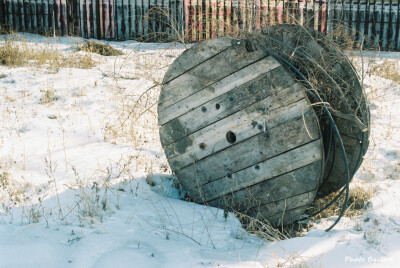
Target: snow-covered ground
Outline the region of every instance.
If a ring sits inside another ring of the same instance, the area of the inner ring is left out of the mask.
[[[367,53],[364,59],[365,82],[372,116],[372,130],[369,150],[353,183],[375,190],[368,209],[362,216],[351,219],[345,218],[330,232],[323,232],[336,218],[320,220],[305,236],[274,242],[268,242],[246,232],[231,213],[226,219],[222,210],[179,200],[183,193],[172,177],[158,138],[156,104],[160,87],[151,87],[160,82],[169,65],[186,48],[179,44],[142,44],[133,42],[111,42],[112,46],[125,52],[125,56],[115,57],[89,56],[99,63],[91,69],[32,67],[8,67],[0,65],[0,267],[277,267],[400,267],[400,80],[386,78],[367,71],[390,62],[392,68],[400,68],[400,56],[395,53]],[[48,49],[56,49],[69,56],[86,53],[73,51],[80,39],[64,38],[48,38],[31,35],[22,35],[29,46]],[[357,68],[362,71],[360,55],[350,54]]]

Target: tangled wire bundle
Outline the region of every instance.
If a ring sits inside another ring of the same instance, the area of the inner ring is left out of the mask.
[[[309,90],[308,95],[318,115],[324,142],[325,159],[323,177],[317,193],[319,198],[341,189],[337,197],[324,208],[311,216],[316,215],[334,203],[342,194],[346,193],[345,203],[337,220],[328,230],[332,229],[340,219],[346,208],[349,188],[349,184],[360,165],[369,145],[370,121],[370,115],[364,91],[354,67],[338,46],[319,32],[297,25],[277,25],[262,29],[261,32],[249,35],[249,39],[266,49],[288,68]]]

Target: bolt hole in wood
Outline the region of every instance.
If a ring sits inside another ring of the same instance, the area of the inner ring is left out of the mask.
[[[227,173],[227,177],[230,178],[232,178],[232,174],[231,173]]]
[[[234,98],[231,96],[227,99],[231,102],[233,102]]]
[[[204,105],[201,109],[201,111],[205,113],[207,110],[207,109]]]
[[[235,143],[236,139],[236,135],[231,131],[228,131],[226,135],[226,137],[227,141],[231,144]]]
[[[200,149],[203,150],[206,148],[206,144],[205,143],[201,143],[199,146]]]
[[[220,109],[220,104],[217,103],[215,107],[216,107],[217,110]]]
[[[263,131],[264,127],[262,124],[258,124],[257,127],[257,129],[261,131],[262,129]]]
[[[256,170],[259,170],[260,169],[260,165],[258,164],[257,164],[254,166]]]

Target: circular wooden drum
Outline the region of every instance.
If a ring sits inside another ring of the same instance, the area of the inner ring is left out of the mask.
[[[176,176],[193,201],[246,214],[256,218],[269,221],[274,225],[287,224],[299,218],[314,200],[322,178],[324,159],[324,146],[317,116],[305,92],[306,90],[278,61],[259,46],[247,40],[228,38],[216,38],[198,43],[186,51],[173,62],[165,76],[159,99],[158,110],[161,142],[169,163]]]

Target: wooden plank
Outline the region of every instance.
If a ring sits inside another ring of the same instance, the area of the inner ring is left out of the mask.
[[[168,13],[169,17],[167,21],[169,25],[170,33],[170,35],[169,40],[173,41],[178,40],[178,36],[177,19],[177,7],[178,1],[174,0],[176,1],[168,1],[169,6]]]
[[[19,19],[18,8],[18,0],[12,0],[12,5],[13,5],[12,9],[13,11],[13,15],[14,29],[17,31],[19,31],[20,24],[19,21],[20,17]]]
[[[149,31],[148,35],[149,41],[156,41],[158,36],[157,32],[161,32],[162,25],[161,20],[161,9],[162,5],[161,1],[153,0],[149,0],[149,11],[147,19],[149,20]]]
[[[129,38],[130,29],[129,20],[129,5],[128,1],[130,0],[124,0],[123,3],[123,7],[122,5],[123,11],[123,26],[124,24],[123,33],[123,38],[124,40],[128,40]]]
[[[4,0],[0,0],[0,27],[3,27],[3,24],[5,24],[5,20],[4,7]]]
[[[79,0],[79,4],[80,18],[79,17],[80,21],[80,36],[84,38],[85,37],[86,37],[85,29],[84,24],[85,26],[84,17],[84,0]]]
[[[262,206],[275,202],[286,199],[294,198],[298,196],[308,197],[310,193],[314,198],[319,181],[318,178],[321,173],[321,161],[317,161],[286,173],[280,173],[275,166],[271,166],[275,170],[274,174],[284,174],[271,178],[267,178],[259,183],[243,188],[237,191],[231,191],[226,195],[217,198],[213,200],[207,201],[209,205],[222,208],[227,205],[230,205],[240,211],[245,212],[258,209]],[[267,209],[269,210],[269,214],[277,213],[284,210],[276,209]],[[260,177],[261,171],[256,169],[253,176]],[[222,186],[225,188],[230,187],[233,183]],[[320,156],[321,152],[316,152],[316,157]],[[270,172],[269,170],[265,172],[270,177]],[[301,158],[300,162],[305,162]],[[283,170],[288,170],[285,166]]]
[[[184,22],[185,18],[184,7],[184,1],[186,0],[176,0],[179,1],[179,4],[177,4],[177,19],[178,29],[182,37],[183,39],[184,37],[185,30],[184,26],[185,26]]]
[[[42,4],[42,0],[36,0],[36,9],[37,27],[37,31],[38,33],[42,33],[43,29],[43,13]]]
[[[162,142],[171,167],[176,170],[191,164],[194,158],[198,160],[202,159],[214,153],[231,146],[226,137],[226,133],[235,129],[236,143],[240,142],[258,134],[262,131],[271,129],[284,122],[299,117],[304,112],[308,110],[303,110],[307,105],[303,92],[299,91],[288,96],[294,88],[294,86],[278,92],[276,97],[268,97],[261,101],[249,106],[242,110],[222,119],[167,146],[164,145],[165,141]],[[261,131],[258,126],[262,127]],[[165,138],[161,137],[162,141]],[[285,104],[292,103],[289,105]]]
[[[292,204],[294,205],[296,201],[292,202],[294,203],[287,204],[289,203],[284,203],[283,210],[285,211],[272,215],[268,214],[268,211],[266,210],[261,209],[257,211],[257,214],[255,213],[248,212],[248,215],[252,217],[256,217],[264,221],[268,221],[271,225],[275,226],[279,226],[292,223],[294,221],[300,218],[301,216],[305,211],[309,205],[305,206],[297,207],[293,209],[288,209],[288,207]],[[307,199],[311,201],[311,198]]]
[[[48,5],[49,23],[49,30],[51,30],[51,33],[54,38],[55,34],[55,25],[54,8],[54,0],[48,0]]]
[[[210,0],[211,8],[211,38],[213,38],[217,37],[217,0]]]
[[[86,22],[87,28],[86,26],[87,36],[88,38],[92,38],[93,37],[92,30],[93,30],[92,26],[91,9],[91,0],[85,0],[86,6]]]
[[[12,30],[13,26],[12,8],[12,4],[11,0],[6,0],[8,14],[7,18],[8,16],[8,25],[10,30]]]
[[[136,0],[131,0],[130,3],[131,6],[130,19],[131,30],[130,28],[131,35],[131,38],[135,38],[134,39],[137,37],[136,20]]]
[[[164,0],[160,5],[160,6],[162,10],[160,10],[160,16],[161,28],[159,28],[158,32],[158,41],[162,41],[164,42],[168,40],[172,40],[172,29],[170,25],[170,17],[172,16],[170,8],[170,1],[166,1]]]
[[[245,41],[237,41],[232,47],[220,53],[207,61],[207,64],[202,64],[190,70],[183,75],[165,84],[159,98],[159,112],[171,105],[191,95],[204,88],[241,69],[267,56],[267,52],[263,50],[259,49],[249,52]],[[210,72],[210,67],[211,65],[214,71]]]
[[[202,201],[206,201],[213,205],[223,200],[238,199],[250,194],[245,190],[252,186],[252,194],[256,194],[261,204],[274,201],[274,198],[279,198],[281,194],[278,192],[274,194],[272,191],[276,191],[273,186],[275,184],[274,177],[279,181],[283,181],[292,180],[294,184],[297,178],[302,182],[307,179],[309,184],[298,187],[291,187],[295,185],[288,184],[288,188],[292,188],[292,192],[303,192],[317,189],[321,172],[322,157],[321,144],[322,140],[318,139],[295,149],[252,165],[244,169],[231,173],[230,178],[226,176],[203,185],[199,185],[195,181],[191,188],[184,188],[189,189],[189,196],[198,202]],[[293,173],[288,175],[289,177],[282,175],[302,168],[314,163],[314,170],[307,170],[308,176],[304,178],[300,176],[296,178],[292,177]],[[271,186],[269,188],[261,189],[265,185]],[[281,189],[285,189],[284,184],[280,184]],[[256,206],[253,202],[249,208]],[[193,185],[198,185],[198,188],[194,188]],[[261,187],[256,185],[261,183]],[[280,187],[276,184],[275,188]],[[264,199],[260,199],[262,195]]]
[[[32,1],[31,9],[32,19],[31,17],[32,21],[32,29],[34,33],[37,33],[38,31],[38,23],[36,13],[37,15],[37,0],[33,0],[35,1]]]
[[[26,31],[25,26],[25,22],[24,5],[24,1],[22,0],[18,0],[18,11],[20,14],[20,31],[26,32],[24,31]],[[1,15],[1,11],[0,13]]]
[[[255,163],[259,163],[277,155],[284,153],[306,144],[319,138],[319,129],[312,113],[307,113],[304,116],[273,128],[240,143],[236,143],[224,150],[210,156],[199,161],[193,160],[193,164],[175,172],[176,173],[182,185],[185,189],[189,189],[195,185],[199,186],[224,177],[228,177],[228,173],[232,174],[248,167]],[[309,135],[307,131],[304,124],[308,125]]]
[[[139,36],[142,37],[143,35],[143,5],[142,0],[138,0],[140,1],[137,3],[138,13],[137,11],[138,19],[138,38]]]
[[[287,106],[279,107],[279,104],[273,103],[274,99],[268,99],[264,101],[247,108],[243,112],[239,112],[203,129],[188,136],[174,144],[165,148],[166,154],[168,158],[170,165],[175,171],[193,163],[193,159],[200,160],[231,146],[226,137],[226,133],[234,129],[236,137],[235,144],[259,134],[263,130],[267,129],[269,130],[285,122],[299,117],[302,113],[309,112],[309,110],[303,111],[306,102],[303,98],[302,100]],[[261,112],[255,113],[255,109],[261,110],[264,103],[269,110],[268,114]],[[297,98],[302,97],[302,94],[295,94]],[[285,90],[281,93],[286,93],[290,90]],[[257,127],[261,126],[261,131]]]
[[[47,34],[51,33],[50,32],[49,27],[50,29],[49,24],[49,7],[48,0],[44,0],[43,3],[44,20],[44,27],[46,31]]]
[[[110,16],[109,14],[110,20],[110,38],[116,38],[115,27],[115,14],[114,1],[112,0],[109,1],[110,11]]]
[[[175,60],[166,73],[163,80],[163,84],[167,83],[204,62],[209,59],[213,57],[232,46],[232,38],[219,38],[212,40],[208,40],[196,44],[190,48],[190,52],[189,50],[184,51],[179,57],[179,58]],[[193,55],[197,55],[194,58]]]
[[[149,31],[149,13],[148,15],[149,9],[149,4],[148,0],[144,0],[143,3],[143,41],[146,41],[148,37]]]
[[[294,82],[280,66],[280,64],[272,57],[267,57],[232,74],[222,79],[211,86],[207,87],[183,100],[178,102],[167,108],[159,113],[159,125],[163,125],[175,118],[176,118],[213,99],[227,92],[236,87],[241,87],[245,84],[260,76],[265,76],[265,74],[273,70],[272,74],[267,74],[267,79],[270,79],[272,84],[267,83],[273,87],[278,87],[277,82],[277,75],[282,74],[289,79],[285,80],[292,85]],[[218,99],[211,104],[214,108],[217,103],[213,103],[217,101],[222,108],[216,111],[215,117],[218,117],[221,113],[225,112],[225,106],[227,99],[223,101]],[[203,118],[209,114],[202,115]],[[255,99],[255,96],[250,97]],[[232,104],[234,103],[230,102],[228,103]]]
[[[108,39],[111,37],[111,29],[110,15],[109,0],[103,0],[103,11],[104,29],[104,36],[107,40]]]
[[[98,32],[99,25],[98,14],[98,0],[92,0],[92,9],[91,16],[93,28],[93,38],[95,38],[99,39],[100,37],[99,33]]]

